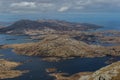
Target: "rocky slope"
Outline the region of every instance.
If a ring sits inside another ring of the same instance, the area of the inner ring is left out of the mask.
[[[82,42],[80,42],[71,38],[70,38],[66,35],[61,36],[55,35],[50,35],[48,36],[43,40],[40,42],[35,43],[21,44],[15,45],[11,45],[11,47],[13,47],[15,52],[18,53],[26,55],[35,56],[44,56],[55,57],[53,56],[60,57],[66,57],[75,56],[79,56],[81,55],[82,57],[82,53],[84,55],[88,52],[89,52],[88,48],[90,48],[86,43]]]
[[[1,47],[6,48],[14,48],[14,51],[17,53],[25,55],[33,56],[37,56],[52,57],[77,57],[75,56],[84,57],[99,57],[109,55],[116,56],[120,56],[120,52],[119,51],[120,47],[119,46],[117,47],[106,47],[95,45],[89,45],[84,42],[76,40],[67,35],[49,35],[44,39],[39,42],[33,43],[21,44],[5,45]]]
[[[53,20],[41,20],[37,21],[27,20],[21,20],[19,21],[18,21],[11,25],[5,28],[1,29],[0,30],[1,33],[5,33],[18,34],[25,34],[27,31],[32,30],[32,31],[35,30],[44,31],[42,30],[47,31],[55,31],[53,30],[58,31],[70,31],[75,30],[79,31],[84,30],[95,29],[100,28],[102,27],[93,24],[83,23],[75,23],[63,21]]]

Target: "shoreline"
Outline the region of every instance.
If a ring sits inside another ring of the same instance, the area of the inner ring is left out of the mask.
[[[29,71],[22,71],[14,69],[16,67],[20,66],[21,64],[21,63],[9,61],[8,60],[0,59],[0,79],[2,79],[15,78],[21,76]]]

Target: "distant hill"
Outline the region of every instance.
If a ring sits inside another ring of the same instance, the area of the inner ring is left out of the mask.
[[[4,27],[12,24],[12,22],[0,22],[0,26],[4,26]]]
[[[5,28],[2,26],[0,26],[0,29]]]
[[[19,34],[24,34],[24,31],[27,30],[40,30],[49,29],[59,31],[70,31],[74,30],[81,31],[85,30],[94,29],[100,28],[102,27],[97,25],[85,23],[76,23],[63,21],[55,20],[40,20],[36,21],[28,20],[21,20],[19,21],[18,21],[7,27],[0,29],[0,32],[5,33],[12,33],[10,34],[14,33]]]

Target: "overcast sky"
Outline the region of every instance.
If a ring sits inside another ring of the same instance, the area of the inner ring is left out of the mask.
[[[18,14],[33,13],[80,13],[87,12],[85,13],[98,12],[120,12],[120,0],[0,0],[0,13],[7,13]]]

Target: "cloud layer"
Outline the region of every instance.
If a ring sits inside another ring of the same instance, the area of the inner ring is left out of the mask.
[[[46,13],[44,12],[49,13],[51,12],[55,13],[59,13],[72,12],[76,13],[87,12],[120,12],[120,0],[0,0],[0,13],[20,13],[18,14],[22,13],[20,14],[27,13]]]

